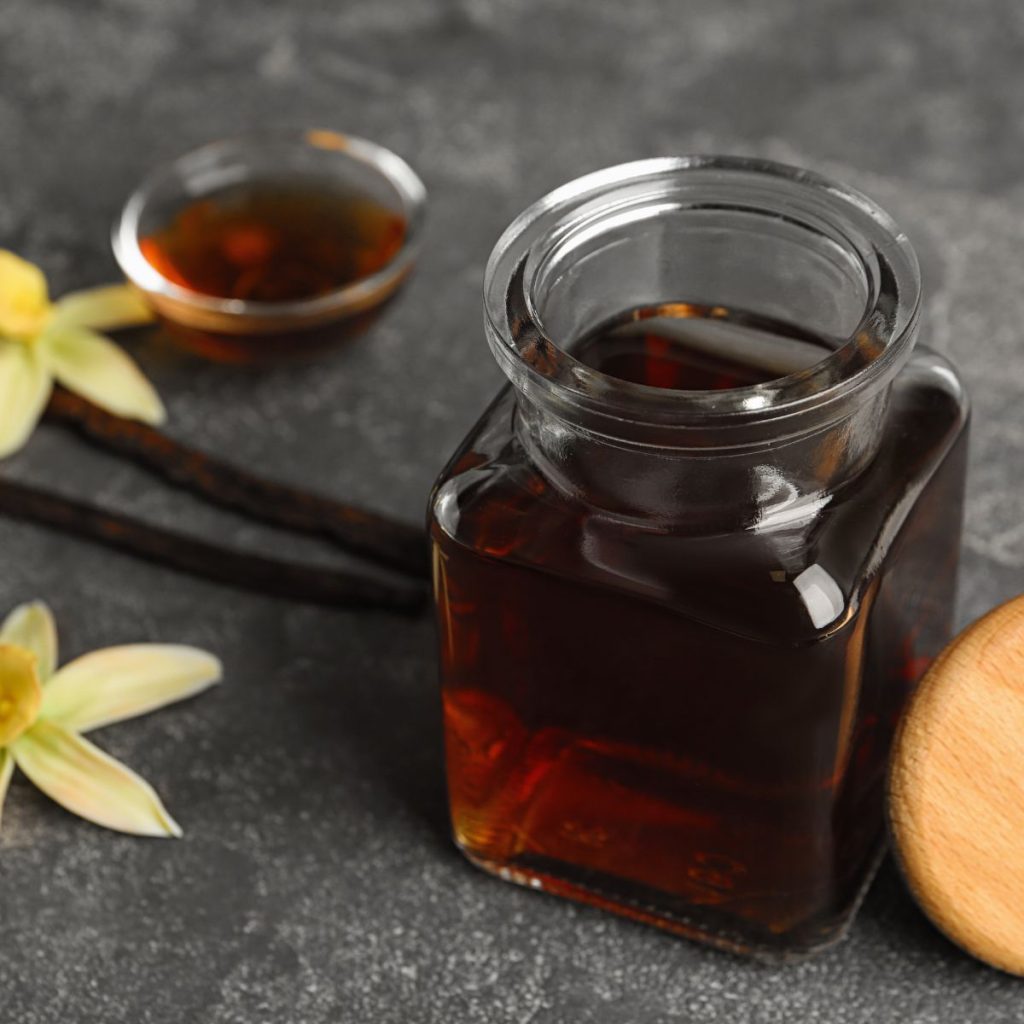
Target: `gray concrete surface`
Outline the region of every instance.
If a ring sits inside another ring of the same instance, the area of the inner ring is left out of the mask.
[[[4,0],[0,24],[0,241],[46,266],[58,291],[113,278],[107,226],[143,169],[213,137],[268,125],[326,125],[381,139],[417,165],[433,194],[427,246],[418,277],[372,335],[316,364],[246,374],[186,361],[145,335],[132,346],[169,401],[172,433],[282,477],[418,518],[433,476],[500,380],[479,329],[481,265],[500,230],[532,198],[583,171],[643,155],[706,151],[758,154],[814,167],[868,190],[898,217],[921,251],[928,294],[923,337],[960,362],[977,408],[959,620],[965,622],[1024,587],[1024,8],[1013,0],[697,2],[548,0],[365,0],[343,3],[170,0]],[[236,594],[27,526],[0,520],[0,606],[41,595],[58,611],[66,653],[146,637],[197,643],[221,653],[228,669],[224,686],[192,703],[100,733],[99,742],[152,779],[187,832],[182,842],[138,842],[77,822],[22,783],[12,786],[0,841],[0,1020],[13,1022],[483,1024],[644,1024],[671,1020],[739,1024],[1009,1024],[1024,1021],[1023,984],[969,961],[931,930],[886,866],[846,943],[795,968],[758,967],[611,917],[493,881],[464,864],[447,841],[431,624],[336,612]],[[59,432],[44,431],[1,472],[86,494],[142,515],[254,546],[269,542],[264,532],[202,509]]]

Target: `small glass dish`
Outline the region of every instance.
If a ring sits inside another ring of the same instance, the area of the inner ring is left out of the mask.
[[[177,343],[205,357],[224,362],[250,363],[310,353],[364,331],[409,275],[418,253],[426,202],[426,188],[408,164],[390,150],[364,139],[327,130],[309,130],[290,134],[244,137],[210,143],[152,171],[129,197],[111,234],[114,254],[127,279],[142,292]],[[366,262],[364,248],[347,266],[369,269],[335,279],[320,274],[310,294],[288,295],[289,274],[294,278],[296,250],[306,235],[294,235],[287,266],[275,266],[261,248],[266,239],[239,218],[239,209],[252,199],[252,190],[263,190],[263,208],[274,212],[272,195],[292,197],[275,211],[281,230],[290,231],[299,218],[310,241],[300,253],[303,272],[313,273],[320,253],[343,253],[355,236],[335,229],[329,215],[318,219],[316,206],[302,207],[303,194],[335,205],[324,210],[344,215],[343,202],[360,203],[376,217],[359,222],[379,224],[390,217],[388,249],[376,249],[377,259]],[[217,278],[208,274],[199,287],[158,245],[187,220],[196,268],[210,265],[210,251],[226,240],[216,232],[234,230],[230,244],[242,259],[265,259],[260,269],[266,276],[255,298],[223,293],[207,283]],[[267,288],[280,291],[283,298],[266,301]]]

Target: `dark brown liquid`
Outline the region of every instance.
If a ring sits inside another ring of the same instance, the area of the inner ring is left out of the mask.
[[[819,338],[769,318],[746,315],[721,307],[701,307],[682,302],[634,311],[605,323],[583,336],[572,348],[572,354],[580,361],[604,373],[632,383],[671,390],[724,390],[762,384],[812,366],[831,353],[834,347]]]
[[[179,210],[165,227],[143,239],[140,246],[147,260],[167,278],[184,287],[210,296],[260,302],[287,302],[315,298],[377,272],[391,261],[401,246],[405,232],[404,219],[366,195],[318,187],[254,182],[237,185],[195,200]]]
[[[403,217],[362,192],[342,190],[316,182],[297,184],[256,181],[231,186],[191,202],[175,212],[168,223],[139,242],[145,258],[167,279],[194,292],[213,297],[273,304],[314,299],[379,272],[393,260],[404,242],[407,227]],[[231,332],[201,331],[170,325],[178,340],[206,355],[241,362],[308,346],[314,347],[366,327],[366,315],[320,330],[234,336]]]
[[[896,387],[885,441],[871,468],[835,496],[810,530],[751,531],[694,536],[609,516],[580,497],[568,499],[536,471],[516,439],[514,402],[508,392],[485,416],[438,485],[433,525],[450,799],[456,841],[475,862],[502,875],[737,949],[811,949],[837,936],[880,850],[885,767],[892,734],[906,696],[949,635],[956,569],[964,467],[963,412],[949,393],[908,376]],[[642,383],[705,380],[718,387],[755,376],[741,367],[688,362],[675,347],[669,360],[643,336],[641,352],[622,354],[620,341],[586,340],[584,361]],[[813,593],[819,569],[833,582],[834,594]],[[821,613],[821,601],[839,599],[835,620]],[[914,485],[924,489],[908,510],[904,497]]]

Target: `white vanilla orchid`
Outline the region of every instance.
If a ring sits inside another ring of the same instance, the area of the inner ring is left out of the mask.
[[[221,665],[215,657],[199,649],[178,645],[139,644],[108,648],[85,655],[57,670],[57,637],[53,616],[45,604],[36,602],[15,608],[0,627],[0,812],[16,765],[38,788],[74,814],[116,831],[145,836],[181,836],[181,830],[148,783],[80,735],[89,730],[143,714],[198,693],[221,680]]]
[[[45,277],[37,266],[6,250],[0,249],[0,459],[12,454],[26,444],[46,406],[54,381],[114,414],[158,426],[165,418],[165,410],[156,392],[131,358],[117,345],[96,332],[141,324],[152,320],[152,313],[139,296],[126,285],[112,285],[69,294],[51,304]]]

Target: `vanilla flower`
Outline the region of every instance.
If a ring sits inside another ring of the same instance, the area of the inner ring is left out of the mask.
[[[45,278],[39,268],[8,251],[0,248],[0,459],[14,453],[28,441],[47,403],[54,381],[114,414],[156,425],[166,418],[160,398],[134,362],[117,345],[96,332],[148,322],[153,316],[140,298],[127,286],[117,285],[71,293],[51,304]]]
[[[80,657],[57,671],[57,639],[53,617],[46,605],[38,602],[15,608],[0,628],[0,811],[15,765],[42,791],[68,810],[99,825],[125,833],[152,836],[180,836],[182,832],[147,782],[81,736],[84,732],[145,713],[193,695],[219,681],[222,671],[217,659],[204,651],[179,645],[140,644],[108,648]]]

